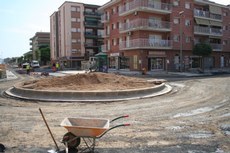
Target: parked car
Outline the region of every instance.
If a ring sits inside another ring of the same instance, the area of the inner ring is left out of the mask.
[[[28,65],[30,64],[27,62],[22,64],[22,68],[26,68],[27,64]]]
[[[39,68],[40,66],[39,62],[35,60],[34,59],[31,63],[31,67],[34,68]]]

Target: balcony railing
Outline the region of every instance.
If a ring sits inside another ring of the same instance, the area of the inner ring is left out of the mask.
[[[208,11],[204,11],[196,9],[194,9],[194,16],[206,18],[218,20],[222,20],[222,16],[217,14],[213,14]]]
[[[102,15],[100,13],[96,12],[90,12],[86,11],[83,13],[87,16],[91,16],[100,17]]]
[[[170,27],[170,22],[162,21],[158,20],[144,19],[137,19],[133,20],[128,23],[126,23],[122,24],[120,31],[122,32],[122,31],[126,32],[127,31],[138,29],[138,30],[141,29],[153,30],[162,31],[160,30],[167,31],[165,30],[170,31],[171,25]]]
[[[101,17],[101,22],[104,23],[109,22],[109,18],[110,19],[108,15],[106,14],[102,14]]]
[[[221,44],[214,43],[210,43],[211,46],[214,51],[221,51],[223,47],[223,45]]]
[[[172,7],[172,5],[168,3],[163,3],[154,1],[146,0],[134,0],[134,1],[127,3],[126,4],[126,5],[121,7],[119,11],[119,15],[125,15],[129,13],[130,12],[141,10],[142,11],[152,11],[162,13],[171,13]]]
[[[102,53],[103,52],[107,52],[107,46],[106,45],[102,45],[101,48]]]
[[[85,42],[85,46],[88,47],[99,47],[100,45],[98,43],[90,42]]]
[[[86,20],[85,25],[87,27],[92,27],[103,28],[103,24],[101,23],[91,22],[87,22]]]
[[[85,36],[88,37],[97,37],[97,35],[93,32],[85,32]]]
[[[170,40],[153,39],[146,39],[142,38],[144,39],[135,39],[128,41],[124,41],[120,44],[120,48],[121,50],[136,49],[142,48],[145,49],[171,49],[172,47],[172,41]]]
[[[103,30],[105,31],[101,31],[101,36],[104,38],[109,37],[110,33],[110,32]]]
[[[198,26],[194,26],[194,33],[199,34],[205,35],[209,35],[222,36],[223,32],[222,33],[222,29],[216,28],[204,27]]]

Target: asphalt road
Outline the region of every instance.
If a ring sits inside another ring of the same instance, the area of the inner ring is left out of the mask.
[[[0,97],[0,117],[1,121],[0,128],[0,142],[6,146],[6,153],[16,153],[20,152],[27,153],[43,153],[55,146],[39,113],[38,108],[42,108],[44,114],[58,144],[61,149],[65,146],[59,142],[67,131],[59,125],[65,117],[79,117],[102,118],[111,119],[121,115],[127,114],[131,117],[119,121],[116,123],[130,123],[132,126],[118,128],[110,131],[101,138],[96,140],[96,152],[105,153],[131,153],[164,153],[170,153],[175,152],[180,153],[208,153],[212,152],[217,153],[230,152],[230,75],[219,75],[210,77],[166,77],[170,85],[174,87],[172,92],[166,95],[147,99],[126,101],[107,103],[63,103],[55,102],[51,103],[39,102],[22,101]],[[28,76],[23,75],[18,79],[5,82],[0,82],[0,91],[2,92],[19,81],[29,80]]]

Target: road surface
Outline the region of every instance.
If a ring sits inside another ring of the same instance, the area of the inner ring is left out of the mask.
[[[170,85],[174,87],[172,92],[166,95],[147,99],[126,101],[107,103],[61,103],[55,102],[51,103],[31,101],[24,101],[0,97],[0,117],[1,121],[0,128],[0,142],[6,146],[6,153],[43,153],[50,149],[55,148],[54,144],[43,121],[38,109],[42,108],[44,114],[58,144],[62,150],[65,146],[59,142],[67,131],[59,125],[65,117],[91,117],[111,119],[121,115],[127,114],[131,117],[117,122],[119,123],[130,123],[131,126],[118,128],[111,131],[96,141],[96,152],[105,153],[155,153],[170,153],[174,152],[199,153],[208,153],[212,152],[217,153],[230,152],[230,75],[222,75],[220,76],[193,78],[171,78]],[[20,81],[28,80],[28,76],[22,75],[19,79],[10,81],[0,82],[0,91],[2,92],[17,82]]]

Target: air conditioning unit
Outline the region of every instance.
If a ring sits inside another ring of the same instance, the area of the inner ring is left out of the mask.
[[[130,35],[128,36],[132,35],[132,33],[130,30],[128,33],[127,31],[127,35]]]
[[[138,13],[136,10],[134,13],[135,17]]]

